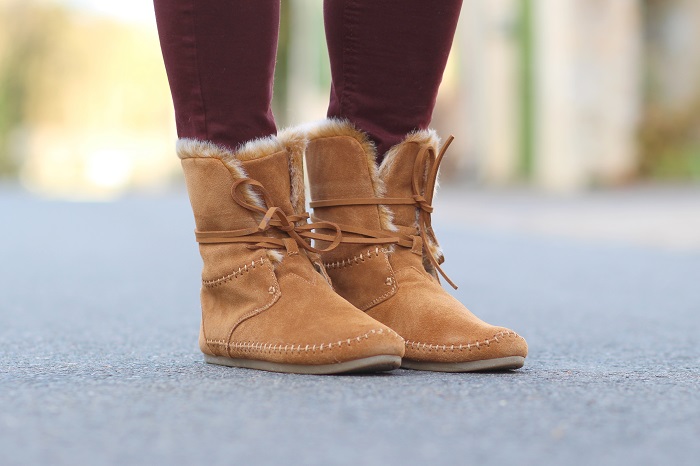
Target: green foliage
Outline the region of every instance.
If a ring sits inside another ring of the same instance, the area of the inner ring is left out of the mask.
[[[276,120],[284,123],[288,120],[286,113],[287,105],[287,78],[289,71],[289,49],[291,18],[290,5],[285,2],[281,2],[280,9],[280,27],[278,39],[278,48],[274,79],[274,96],[272,104]]]
[[[521,175],[527,178],[531,176],[533,171],[535,122],[534,85],[534,52],[533,11],[532,0],[521,0],[519,7],[518,35],[519,45],[520,100],[519,104],[520,118],[520,162],[519,170]]]
[[[696,62],[689,57],[698,48],[687,40],[679,42],[675,29],[680,15],[693,11],[691,1],[671,2],[663,0],[645,0],[643,4],[645,37],[644,41],[644,104],[639,130],[640,176],[671,180],[700,180],[700,89],[695,78],[700,74]]]
[[[640,126],[640,168],[643,176],[666,179],[689,180],[700,180],[700,98],[695,102],[691,102],[682,109],[674,111],[667,109],[662,110],[651,106],[647,109],[646,115]]]
[[[27,114],[27,103],[33,81],[33,74],[39,64],[49,53],[54,38],[52,32],[64,25],[66,19],[65,12],[57,8],[45,6],[40,7],[31,2],[11,2],[0,5],[0,178],[15,174],[18,167],[12,152],[13,135],[26,124]]]
[[[147,138],[151,135],[164,133],[172,121],[172,107],[155,28],[136,26],[74,10],[59,7],[46,2],[24,1],[0,2],[0,177],[15,176],[19,168],[26,169],[28,160],[43,160],[61,151],[65,152],[65,166],[80,164],[93,140],[100,138],[113,144],[131,138]]]

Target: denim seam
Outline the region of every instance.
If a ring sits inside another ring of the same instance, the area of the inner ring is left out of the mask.
[[[206,136],[207,140],[211,139],[208,130],[206,107],[203,94],[200,67],[198,59],[197,33],[196,29],[197,21],[197,14],[196,1],[193,0],[191,4],[192,6],[192,26],[193,48],[196,78],[196,92],[201,106],[203,125],[203,131]]]
[[[354,91],[356,71],[357,44],[356,30],[358,11],[348,11],[355,6],[352,0],[348,0],[343,9],[343,21],[346,27],[345,33],[343,39],[343,51],[342,55],[343,63],[342,67],[343,71],[343,88],[340,97],[340,114],[343,116],[350,114],[353,109],[347,107],[352,107],[352,100],[350,97]]]

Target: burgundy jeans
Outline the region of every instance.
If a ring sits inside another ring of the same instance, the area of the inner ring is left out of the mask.
[[[463,0],[324,0],[324,14],[332,77],[328,116],[348,119],[374,139],[380,156],[414,129],[425,129],[430,123],[438,89],[451,46],[461,6]],[[174,104],[179,137],[209,140],[233,148],[248,140],[277,133],[271,109],[272,88],[279,24],[279,0],[154,0],[160,41]]]

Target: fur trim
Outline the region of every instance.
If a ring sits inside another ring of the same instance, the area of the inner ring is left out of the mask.
[[[437,259],[438,263],[442,263],[444,260],[444,254],[442,249],[438,242],[428,238],[428,243],[424,246],[423,265],[427,272],[433,275],[434,277],[439,279],[437,271],[431,262],[426,255],[425,249],[427,249],[427,254],[431,254],[435,258]]]
[[[436,153],[439,149],[440,145],[440,139],[435,130],[431,129],[419,130],[409,133],[404,140],[394,146],[387,151],[381,164],[378,169],[379,176],[383,179],[391,170],[393,165],[398,157],[397,155],[404,145],[415,143],[421,145],[426,144],[432,146]]]
[[[277,249],[267,249],[267,256],[270,261],[273,265],[273,266],[282,262],[284,257],[284,255],[282,251]]]
[[[291,187],[290,200],[295,213],[300,214],[306,211],[305,187],[304,168],[304,155],[308,141],[305,132],[299,128],[288,128],[278,133],[278,140],[286,149],[289,155],[289,166]]]
[[[413,143],[421,145],[429,145],[437,152],[440,146],[440,139],[435,130],[431,129],[425,130],[418,130],[408,134],[403,141],[389,149],[378,169],[379,177],[383,180],[391,171],[398,158],[399,152],[403,149],[405,145]],[[442,249],[437,241],[428,236],[428,240],[424,246],[427,250],[427,254],[430,254],[441,262],[444,258]],[[430,261],[424,255],[423,262],[424,266],[427,271],[437,277],[437,273]],[[419,212],[417,208],[416,213],[415,227],[418,228],[418,218]],[[438,181],[436,178],[435,190],[437,191],[438,185]],[[425,176],[427,176],[427,165]]]
[[[348,120],[329,119],[307,125],[304,127],[309,139],[339,136],[353,137],[361,146],[367,158],[368,169],[375,196],[383,197],[387,194],[384,180],[398,158],[398,154],[405,144],[415,143],[420,145],[427,144],[431,145],[435,151],[439,151],[440,139],[435,130],[431,129],[414,131],[408,134],[403,141],[391,148],[386,154],[381,164],[377,166],[377,155],[375,146],[366,133],[359,130]],[[393,222],[393,213],[387,205],[378,205],[380,224],[384,230],[395,231],[398,229]],[[443,255],[442,249],[438,243],[430,238],[424,246],[428,253],[442,261]],[[427,271],[437,276],[436,272],[428,259],[424,257],[424,265]],[[437,179],[435,188],[437,189]]]
[[[305,190],[303,160],[304,152],[308,141],[303,131],[296,129],[289,129],[280,132],[278,136],[270,136],[263,138],[249,141],[234,151],[211,142],[184,138],[177,141],[177,153],[180,159],[195,158],[217,158],[227,167],[234,179],[244,178],[248,176],[241,162],[256,159],[277,152],[286,150],[289,156],[289,172],[291,189],[290,200],[295,213],[299,214],[305,211]],[[254,205],[264,208],[264,203],[258,193],[246,185],[243,195],[246,201]],[[270,249],[266,251],[268,259],[274,264],[280,263],[284,256],[280,251]]]
[[[377,157],[376,147],[366,133],[357,129],[352,123],[347,120],[335,119],[329,119],[304,126],[309,140],[327,137],[345,136],[354,138],[360,145],[366,157],[369,174],[375,197],[384,197],[386,194],[385,184],[380,176],[376,161]],[[390,209],[385,205],[378,205],[379,221],[383,230],[396,231],[397,229],[393,222],[393,215]]]
[[[182,160],[190,158],[212,158],[220,160],[230,172],[234,180],[244,178],[248,176],[240,161],[250,159],[244,157],[253,152],[253,143],[256,141],[251,141],[242,147],[241,151],[235,153],[227,148],[208,141],[186,138],[182,138],[177,141],[176,149],[178,157]],[[249,187],[245,185],[243,193],[246,202],[259,207],[264,208],[264,203],[261,197],[253,190]],[[268,137],[260,141],[262,146],[269,146],[270,142]],[[239,154],[245,156],[239,159]]]
[[[304,152],[308,141],[303,131],[296,129],[288,129],[280,132],[278,136],[270,136],[249,141],[234,151],[211,142],[185,138],[178,140],[177,145],[177,153],[180,159],[209,157],[221,160],[231,173],[234,179],[240,179],[248,176],[241,162],[256,159],[277,152],[287,150],[289,157],[289,168],[291,189],[290,200],[295,212],[300,213],[305,212],[305,191],[303,161]],[[261,198],[251,189],[246,189],[245,196],[247,201],[258,206],[264,206]]]

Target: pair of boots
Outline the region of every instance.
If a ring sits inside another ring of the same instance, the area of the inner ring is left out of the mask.
[[[431,202],[443,149],[438,152],[436,135],[431,131],[416,131],[388,152],[380,166],[375,165],[375,149],[365,135],[346,122],[330,120],[314,128],[287,130],[274,137],[253,141],[234,152],[204,141],[181,139],[177,145],[196,222],[196,236],[203,261],[201,297],[203,318],[198,343],[208,363],[283,372],[322,374],[392,370],[396,368],[456,372],[521,368],[528,350],[525,340],[513,331],[482,322],[440,286],[438,278],[442,254],[430,224]],[[315,216],[309,224],[305,206],[304,154]]]

